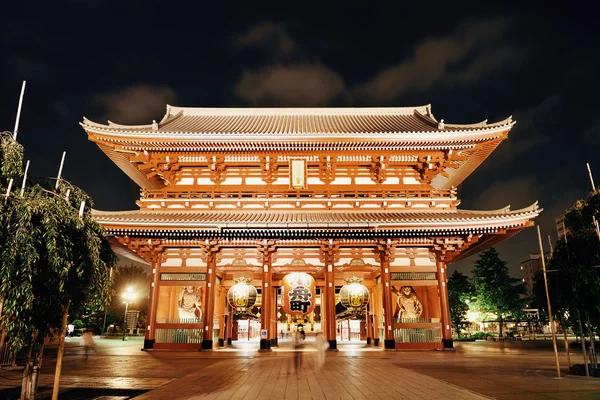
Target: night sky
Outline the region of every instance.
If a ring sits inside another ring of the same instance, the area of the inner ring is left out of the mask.
[[[112,121],[124,124],[147,124],[164,116],[166,104],[197,107],[229,107],[412,106],[431,104],[434,115],[448,123],[494,122],[512,115],[517,122],[509,137],[459,188],[462,209],[498,209],[510,204],[514,210],[538,202],[544,209],[539,220],[546,247],[548,233],[556,241],[555,217],[591,190],[585,163],[590,162],[596,181],[600,183],[600,114],[597,100],[600,92],[599,30],[596,13],[582,6],[563,1],[563,7],[554,9],[527,2],[527,6],[477,9],[450,2],[452,7],[438,8],[433,2],[401,3],[342,3],[334,7],[323,3],[291,2],[281,9],[248,2],[246,8],[223,2],[222,9],[213,2],[181,4],[176,2],[79,0],[47,2],[12,2],[4,4],[0,19],[1,88],[0,129],[13,131],[22,80],[28,80],[18,137],[31,161],[30,176],[56,176],[62,152],[67,152],[63,176],[92,195],[96,208],[104,210],[134,209],[140,189],[97,148],[78,124],[84,116],[98,122]],[[528,229],[498,247],[514,276],[519,277],[519,259],[539,251],[535,228]],[[452,266],[468,274],[477,255]]]

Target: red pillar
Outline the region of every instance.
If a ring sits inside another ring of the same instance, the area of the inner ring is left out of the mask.
[[[336,350],[337,348],[336,314],[335,307],[335,279],[332,257],[326,257],[327,262],[325,276],[325,283],[326,317],[326,323],[327,327],[326,336],[331,350]]]
[[[147,325],[145,333],[144,349],[151,349],[154,347],[156,326],[156,313],[158,301],[158,297],[160,270],[160,257],[156,255],[155,261],[152,262],[151,278],[151,284],[148,302]]]
[[[204,316],[204,327],[202,347],[203,350],[212,350],[213,346],[213,329],[215,289],[216,279],[216,255],[219,249],[208,245],[206,249],[207,261],[207,284],[205,292],[204,305],[205,305]]]
[[[272,336],[270,318],[271,320],[271,292],[272,294],[271,285],[271,268],[270,257],[266,256],[263,262],[262,287],[261,325],[260,351],[271,351],[270,340]],[[266,330],[266,337],[263,336]]]
[[[387,244],[380,248],[381,277],[382,289],[384,320],[384,349],[395,349],[395,344],[393,332],[393,314],[391,288],[391,278],[389,262],[390,260],[390,248]]]
[[[453,348],[453,341],[451,333],[451,324],[449,303],[447,281],[447,269],[445,263],[442,261],[438,261],[437,264],[438,286],[441,310],[442,332],[442,341],[445,348]]]
[[[367,344],[370,345],[373,343],[373,336],[372,321],[370,313],[372,297],[373,297],[371,293],[369,302],[366,306],[366,327],[367,331],[366,340]]]

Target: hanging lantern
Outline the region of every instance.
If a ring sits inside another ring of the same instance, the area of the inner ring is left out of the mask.
[[[310,275],[306,273],[293,272],[285,276],[282,281],[282,307],[285,312],[291,315],[303,315],[311,313],[314,309],[316,302],[316,287],[314,278]]]
[[[253,279],[241,277],[235,279],[236,284],[229,289],[227,296],[228,303],[233,307],[236,313],[243,313],[248,312],[250,308],[254,305],[257,299],[257,291],[255,287],[248,284]]]
[[[363,279],[354,277],[346,280],[347,284],[340,289],[339,295],[340,303],[349,310],[357,314],[363,313],[363,308],[369,301],[369,291],[365,286],[361,284],[362,280]]]

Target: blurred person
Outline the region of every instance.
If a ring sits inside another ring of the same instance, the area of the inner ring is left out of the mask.
[[[84,351],[85,359],[87,360],[89,352],[94,349],[95,344],[94,343],[93,336],[93,332],[90,330],[86,330],[82,335],[80,340],[80,344],[84,347]]]
[[[294,361],[296,373],[301,368],[302,364],[302,349],[304,346],[304,341],[303,336],[302,336],[300,331],[296,330],[294,338]]]
[[[324,364],[325,351],[329,348],[329,343],[321,332],[319,332],[316,337],[315,344],[316,342],[317,358],[317,368],[320,369]]]

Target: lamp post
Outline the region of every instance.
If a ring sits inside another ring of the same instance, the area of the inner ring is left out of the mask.
[[[136,295],[133,291],[133,287],[128,287],[122,296],[124,300],[125,306],[126,304],[125,310],[123,328],[123,336],[122,340],[125,341],[126,329],[127,320],[126,322],[128,307],[129,303],[134,301],[136,297]]]

